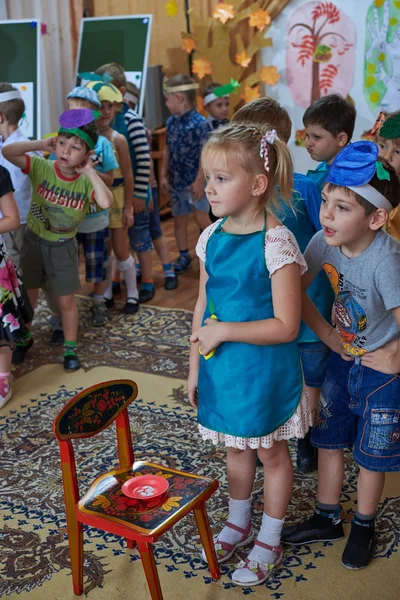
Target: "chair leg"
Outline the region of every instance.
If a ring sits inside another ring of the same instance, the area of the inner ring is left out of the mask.
[[[204,502],[203,502],[193,510],[200,536],[201,541],[206,555],[210,573],[213,579],[218,580],[220,577],[220,570],[213,541],[207,513]]]
[[[130,549],[134,549],[136,546],[136,540],[126,539],[127,544],[127,548]]]
[[[150,594],[152,600],[163,600],[163,598],[156,564],[153,552],[153,548],[151,543],[142,542],[138,542],[138,548],[145,573]]]
[[[73,523],[67,521],[68,536],[71,568],[74,594],[79,596],[83,594],[83,564],[84,560],[83,553],[83,525],[75,519]]]

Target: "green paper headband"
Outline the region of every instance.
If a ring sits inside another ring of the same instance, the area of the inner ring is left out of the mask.
[[[220,98],[229,96],[231,93],[235,92],[237,88],[239,88],[241,84],[238,81],[231,78],[230,82],[226,84],[215,89],[203,98],[204,106],[211,102],[215,100]]]
[[[90,150],[94,150],[96,144],[92,138],[85,132],[78,128],[66,129],[68,128],[61,127],[58,132],[59,134],[61,133],[65,133],[73,135],[80,138],[81,139],[86,143]]]
[[[384,138],[389,139],[394,139],[400,137],[400,114],[391,117],[387,119],[379,131],[379,135]]]

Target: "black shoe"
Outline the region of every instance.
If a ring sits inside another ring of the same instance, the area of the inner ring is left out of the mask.
[[[136,275],[136,279],[138,284],[140,284],[142,280],[142,274],[137,272]]]
[[[139,309],[139,303],[138,299],[134,298],[128,298],[123,310],[124,313],[129,315],[133,315],[137,313]]]
[[[165,278],[164,284],[164,288],[169,291],[176,289],[178,286],[178,277],[176,273],[172,276],[169,276]]]
[[[53,330],[50,342],[51,345],[61,345],[63,344],[65,340],[64,333],[62,329],[56,329],[54,330]]]
[[[308,520],[302,523],[295,525],[284,527],[282,531],[281,541],[290,545],[298,545],[307,544],[315,542],[328,541],[334,541],[342,539],[344,536],[343,526],[341,521],[332,524],[324,527],[318,526],[319,516],[315,514]]]
[[[142,303],[150,301],[155,295],[155,287],[153,286],[154,287],[150,290],[146,289],[141,289],[139,292],[139,303]]]
[[[373,557],[375,546],[375,527],[365,527],[352,522],[350,533],[342,557],[342,563],[346,568],[354,570],[362,569],[368,566]]]
[[[33,340],[32,337],[26,345],[17,345],[13,351],[12,356],[12,363],[13,365],[17,365],[23,363],[25,359],[26,355],[29,350],[33,345]]]
[[[104,297],[105,305],[108,308],[112,308],[114,305],[114,298],[112,297],[111,299],[105,298]]]
[[[313,472],[317,470],[318,462],[318,450],[311,445],[311,431],[309,431],[304,439],[298,439],[297,456],[297,467],[299,471],[305,474]]]
[[[121,286],[120,282],[112,281],[112,293],[115,294],[120,294],[121,292]]]
[[[65,356],[64,357],[64,370],[69,372],[73,372],[78,370],[81,368],[81,364],[79,359],[77,355],[75,354],[70,354]]]

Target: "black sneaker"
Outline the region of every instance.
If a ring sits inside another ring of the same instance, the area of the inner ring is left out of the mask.
[[[129,315],[133,315],[137,313],[139,309],[139,303],[138,299],[134,298],[128,298],[123,310],[124,313]]]
[[[13,351],[12,356],[12,363],[13,365],[17,365],[23,363],[25,359],[26,355],[31,347],[33,346],[33,340],[32,337],[26,345],[17,345]]]
[[[165,290],[170,291],[176,289],[178,286],[178,277],[176,273],[173,275],[169,275],[165,277],[164,286]]]
[[[192,259],[190,255],[184,256],[180,255],[177,259],[173,266],[176,273],[181,273],[186,271],[191,267]]]
[[[52,331],[52,334],[50,342],[51,345],[57,345],[55,346],[61,345],[63,344],[65,340],[64,333],[62,329],[56,329]]]
[[[298,439],[297,454],[297,467],[299,471],[305,474],[311,473],[317,470],[318,462],[318,450],[311,445],[311,431],[309,431],[304,439]]]
[[[284,527],[282,531],[281,541],[289,545],[299,545],[325,541],[335,541],[343,538],[344,534],[342,522],[338,519],[335,523],[333,519],[331,525],[323,527],[319,526],[320,519],[319,516],[315,514],[305,522],[295,525]]]
[[[358,570],[367,567],[373,558],[375,547],[375,527],[366,527],[352,522],[350,533],[342,557],[342,564],[347,568],[353,570]]]
[[[155,287],[153,286],[154,287],[150,290],[146,289],[140,289],[139,294],[139,303],[144,303],[150,301],[155,295]]]
[[[78,370],[81,368],[81,364],[79,359],[77,355],[75,354],[69,354],[65,356],[64,357],[64,370],[68,372],[73,372]]]

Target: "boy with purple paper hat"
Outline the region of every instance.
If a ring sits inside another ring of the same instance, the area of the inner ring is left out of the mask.
[[[90,202],[95,201],[102,209],[108,209],[112,204],[112,194],[95,170],[91,158],[98,136],[94,121],[101,113],[84,108],[66,111],[60,117],[60,127],[57,137],[51,137],[47,139],[10,144],[2,150],[5,158],[28,174],[33,186],[32,201],[27,220],[27,230],[21,254],[21,265],[24,275],[24,281],[32,306],[36,305],[39,289],[47,282],[59,305],[65,337],[64,350],[64,369],[69,372],[81,368],[76,347],[78,325],[78,314],[74,294],[80,287],[77,243],[75,238],[78,226],[88,211]],[[33,343],[32,335],[29,331],[25,339],[15,348],[13,362],[20,362],[20,355],[24,356]],[[49,161],[37,156],[30,157],[27,153],[35,150],[47,151],[56,155],[56,161]]]

